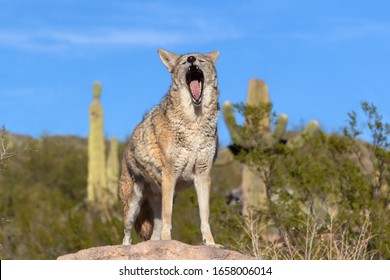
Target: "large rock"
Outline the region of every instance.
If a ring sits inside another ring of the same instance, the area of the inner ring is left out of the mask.
[[[233,251],[224,249],[220,249],[207,246],[195,246],[182,243],[182,242],[172,240],[170,241],[148,241],[129,246],[119,245],[97,247],[81,250],[77,253],[69,254],[58,257],[58,260],[249,260],[255,258]]]

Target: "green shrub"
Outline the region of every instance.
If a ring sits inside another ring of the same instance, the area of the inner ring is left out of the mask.
[[[307,218],[313,219],[317,231],[327,233],[330,226],[339,230],[331,232],[336,240],[343,240],[347,235],[349,243],[357,243],[367,225],[367,219],[370,226],[371,235],[366,244],[368,253],[364,256],[371,258],[390,258],[389,244],[390,240],[389,181],[389,143],[387,139],[389,132],[389,124],[382,124],[382,118],[372,104],[362,103],[362,108],[367,117],[367,124],[371,133],[372,140],[370,144],[358,140],[356,113],[349,114],[349,127],[344,129],[344,135],[333,134],[329,135],[321,133],[310,139],[306,139],[305,145],[300,148],[295,148],[280,144],[270,149],[265,149],[260,145],[240,153],[237,157],[240,161],[244,162],[261,175],[266,185],[268,209],[260,210],[256,218],[261,225],[269,224],[264,240],[269,239],[269,232],[276,231],[277,236],[276,240],[288,241],[287,248],[301,248],[302,238],[307,236]],[[264,166],[269,166],[266,173],[262,172]],[[322,258],[328,258],[328,255],[316,256]],[[252,135],[244,132],[247,138]],[[299,256],[306,255],[300,251]],[[248,142],[255,142],[248,138]]]

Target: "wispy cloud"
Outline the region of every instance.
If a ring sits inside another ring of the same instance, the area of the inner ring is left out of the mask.
[[[70,46],[121,46],[144,45],[154,45],[160,43],[170,44],[178,42],[180,38],[180,34],[176,32],[171,32],[167,31],[161,32],[155,30],[139,29],[120,30],[118,29],[103,29],[98,31],[86,32],[50,32],[47,34],[50,39],[57,42]]]
[[[0,47],[13,48],[24,51],[35,52],[62,52],[66,51],[79,50],[85,47],[107,48],[108,47],[130,47],[145,46],[178,45],[199,44],[232,39],[239,37],[239,32],[228,28],[224,29],[217,26],[210,26],[198,20],[192,23],[191,34],[187,30],[179,29],[173,29],[169,30],[157,28],[127,28],[107,27],[90,30],[55,30],[51,29],[43,30],[0,30]]]
[[[85,47],[124,47],[174,45],[200,44],[215,41],[233,39],[238,36],[238,32],[213,30],[207,32],[200,29],[192,31],[194,36],[191,36],[185,32],[181,31],[165,31],[150,29],[111,29],[105,28],[103,29],[86,32],[70,31],[57,31],[53,30],[39,31],[26,31],[22,30],[12,31],[0,31],[0,47],[14,48],[25,51],[36,52],[57,52],[68,51]]]
[[[0,48],[13,48],[19,50],[33,52],[41,52],[50,53],[55,52],[62,51],[66,50],[67,46],[66,45],[54,40],[41,32],[26,31],[0,30]]]
[[[39,6],[30,4],[31,13],[27,13],[22,17],[16,17],[16,12],[22,9],[21,5],[15,4],[6,5],[10,13],[0,20],[0,48],[16,49],[20,51],[50,53],[64,53],[85,52],[86,47],[90,51],[91,47],[96,49],[147,46],[198,45],[206,43],[235,39],[241,34],[231,21],[224,14],[211,11],[206,9],[200,13],[196,13],[198,4],[190,2],[172,3],[168,1],[113,1],[109,5],[94,1],[75,1],[71,1],[39,3],[50,13],[43,13]],[[8,24],[14,17],[17,24],[13,25]],[[92,6],[94,10],[89,10]]]

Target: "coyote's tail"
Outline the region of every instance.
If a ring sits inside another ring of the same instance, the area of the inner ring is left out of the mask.
[[[149,199],[144,199],[141,205],[141,207],[138,215],[134,224],[135,229],[140,236],[145,240],[149,240],[151,237],[153,230],[154,225],[153,220],[154,216],[153,211],[148,200]]]

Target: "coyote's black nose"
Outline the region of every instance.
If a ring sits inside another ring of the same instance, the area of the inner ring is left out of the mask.
[[[193,56],[189,56],[187,59],[188,62],[190,63],[194,63],[196,60],[197,59]]]

